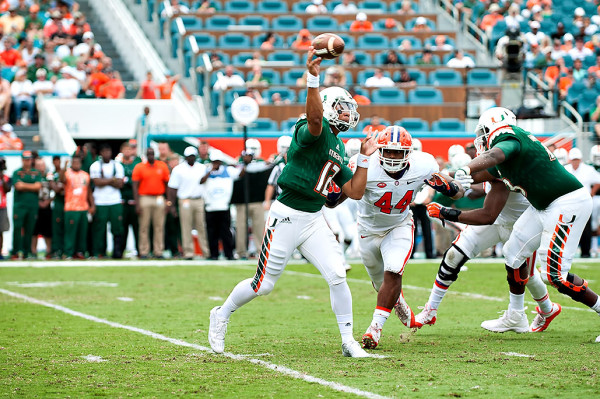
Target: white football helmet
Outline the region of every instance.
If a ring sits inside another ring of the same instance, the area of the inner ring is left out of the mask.
[[[451,162],[454,157],[459,154],[464,154],[465,152],[465,150],[463,146],[457,144],[449,147],[448,152],[448,161]]]
[[[285,136],[280,136],[277,141],[277,149],[278,153],[283,155],[283,154],[287,153],[292,141],[292,137],[291,136],[283,135]]]
[[[485,111],[480,117],[475,130],[476,138],[474,142],[478,152],[482,153],[489,149],[488,144],[489,136],[499,128],[508,125],[516,125],[516,117],[514,113],[508,109],[503,107],[494,107]]]
[[[260,158],[262,147],[260,141],[254,138],[251,138],[246,140],[246,152],[252,154],[256,160],[257,159]]]
[[[412,138],[413,147],[413,151],[422,151],[422,144],[420,140],[416,138]]]
[[[384,170],[391,173],[398,172],[405,168],[408,164],[410,156],[413,150],[413,144],[411,135],[403,127],[397,126],[389,126],[381,133],[378,139],[378,144],[383,144],[384,146],[379,149],[378,153],[381,164]],[[404,154],[400,159],[384,157],[384,150],[389,150],[402,151]]]
[[[560,163],[562,165],[566,165],[568,162],[568,153],[566,149],[562,148],[557,148],[553,153],[554,155]]]
[[[330,125],[342,132],[348,131],[350,129],[356,127],[360,119],[360,115],[357,111],[357,104],[348,91],[339,87],[330,87],[321,91],[320,94],[323,106],[323,115],[328,121]],[[339,115],[343,112],[349,112],[350,117],[348,122],[339,119]]]
[[[472,159],[468,154],[464,153],[460,154],[457,154],[452,158],[451,163],[451,167],[453,170],[457,170],[469,164],[472,160]]]
[[[590,160],[592,161],[593,165],[600,166],[600,145],[595,145],[591,148],[590,153]]]
[[[346,156],[349,158],[360,152],[361,144],[361,140],[354,138],[352,138],[347,141],[345,145],[346,152]]]

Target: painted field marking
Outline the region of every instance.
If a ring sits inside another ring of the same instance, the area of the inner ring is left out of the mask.
[[[178,346],[191,348],[205,352],[213,353],[212,349],[203,346],[172,338],[147,330],[114,322],[70,309],[65,307],[0,288],[0,293],[31,303],[54,309],[64,313],[98,323],[138,333],[159,340],[165,341]],[[258,359],[236,354],[226,352],[221,355],[234,360],[243,360],[296,379],[319,384],[337,391],[348,393],[367,398],[378,399],[387,399],[387,397],[341,384],[316,377],[276,364]],[[367,360],[359,359],[356,361],[369,361]]]
[[[208,299],[212,301],[221,301],[225,298],[223,298],[219,296],[209,296]]]
[[[305,300],[309,300],[313,298],[311,296],[303,295],[299,295],[295,297],[298,299]]]
[[[83,356],[81,357],[90,362],[105,362],[108,360],[101,358],[103,357],[91,355],[86,355],[88,356]]]
[[[130,302],[134,301],[134,299],[129,297],[117,297],[117,300],[125,302]]]
[[[117,287],[119,283],[114,283],[99,281],[41,281],[37,282],[6,282],[7,285],[15,286],[23,288],[50,288],[62,286],[70,286],[79,285],[99,287]]]
[[[520,357],[530,358],[534,357],[533,355],[521,354],[522,353],[512,352],[501,352],[499,353],[505,355],[509,356]]]

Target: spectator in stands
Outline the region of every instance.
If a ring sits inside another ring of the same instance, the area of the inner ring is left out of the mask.
[[[136,252],[139,253],[139,226],[138,217],[136,213],[135,201],[133,193],[133,186],[132,179],[133,171],[136,165],[142,162],[141,158],[136,155],[137,149],[137,143],[135,139],[131,139],[122,143],[121,150],[122,155],[121,162],[124,170],[123,185],[120,190],[122,199],[123,215],[122,221],[123,229],[123,245],[122,252],[125,253],[125,247],[128,241],[129,227],[132,228]]]
[[[214,52],[210,54],[210,61],[213,68],[214,69],[219,69],[224,67],[224,62],[223,64],[222,56],[218,53]]]
[[[24,258],[30,258],[32,234],[36,223],[38,211],[38,195],[42,185],[42,176],[39,171],[33,168],[33,157],[31,151],[24,151],[22,154],[22,167],[16,170],[13,174],[12,180],[15,190],[13,200],[13,248],[11,252],[11,259],[17,259],[21,256]]]
[[[427,48],[423,50],[421,57],[420,57],[416,60],[416,64],[419,65],[435,65],[437,64],[433,57],[433,54],[431,50]]]
[[[50,13],[50,19],[47,20],[43,28],[43,35],[45,39],[50,39],[54,37],[54,35],[61,33],[66,33],[66,27],[63,23],[61,11],[55,10]]]
[[[544,73],[544,81],[548,84],[549,90],[553,90],[559,82],[559,77],[563,74],[567,74],[567,69],[565,66],[563,58],[559,58],[555,60],[555,65],[548,66]]]
[[[421,16],[416,18],[415,23],[412,29],[413,32],[430,32],[431,30],[427,23],[427,19]]]
[[[369,120],[369,124],[364,127],[363,129],[363,133],[365,134],[377,132],[382,131],[386,129],[385,125],[381,123],[381,120],[379,116],[375,115],[373,115]]]
[[[352,23],[349,28],[350,32],[372,32],[374,28],[371,22],[367,20],[367,14],[364,12],[360,12],[356,14],[356,19]]]
[[[558,22],[556,26],[556,31],[550,34],[551,38],[553,41],[557,39],[562,40],[562,39],[566,32],[565,30],[565,26],[563,22]]]
[[[45,56],[42,54],[36,54],[34,57],[33,63],[27,68],[27,72],[26,75],[28,80],[32,81],[32,82],[36,80],[36,75],[38,70],[41,69],[45,70],[47,72],[49,71],[46,65],[45,64]]]
[[[11,91],[13,98],[12,100],[15,108],[15,112],[16,124],[19,125],[30,126],[33,113],[34,104],[33,97],[33,85],[31,81],[26,78],[26,71],[23,69],[19,69],[15,75],[15,79],[11,84]],[[22,114],[24,108],[27,113],[26,116]]]
[[[345,87],[347,84],[345,69],[341,66],[331,66],[326,69],[325,77],[323,84],[325,86],[334,86]]]
[[[396,81],[399,85],[401,87],[414,87],[416,86],[416,82],[414,78],[410,75],[406,69],[407,68],[401,68],[399,72],[400,72],[398,79]]]
[[[397,53],[393,50],[388,50],[388,51],[385,57],[383,64],[389,66],[394,66],[403,65],[403,63],[399,58]]]
[[[245,94],[247,96],[252,98],[256,101],[258,105],[262,105],[266,103],[259,90],[258,90],[254,88],[248,88],[248,89]]]
[[[340,4],[338,4],[334,7],[333,12],[334,15],[355,14],[359,11],[358,10],[355,4],[350,2],[350,0],[342,0]]]
[[[508,9],[508,15],[504,18],[507,28],[513,28],[520,29],[520,24],[524,19],[520,12],[520,6],[516,3],[512,3]]]
[[[554,65],[554,61],[552,58],[552,48],[548,46],[541,49],[541,56],[537,58],[535,62],[534,63],[534,68],[539,69],[543,69],[549,66]]]
[[[238,169],[232,166],[226,166],[224,163],[225,159],[223,153],[219,151],[211,152],[212,166],[208,168],[207,174],[199,181],[205,188],[205,204],[207,228],[207,235],[211,260],[217,260],[219,256],[219,241],[221,241],[225,257],[229,260],[234,260],[233,249],[234,242],[230,227],[231,223],[230,203],[233,190],[233,182],[245,173],[245,169]]]
[[[0,260],[5,259],[2,255],[3,243],[3,233],[10,230],[10,223],[8,218],[7,203],[7,194],[11,191],[12,187],[12,181],[10,177],[5,174],[6,168],[7,170],[5,157],[0,157]]]
[[[310,33],[308,29],[301,29],[298,34],[296,39],[291,45],[292,48],[298,50],[307,50],[312,44],[313,37],[311,33]]]
[[[453,68],[472,68],[476,66],[472,58],[464,55],[464,51],[457,49],[453,53],[452,58],[447,62],[446,66]]]
[[[56,49],[57,53],[57,57],[65,64],[73,67],[77,64],[80,59],[80,57],[74,54],[74,50],[77,43],[75,39],[72,38],[67,41],[67,43],[61,46]]]
[[[135,166],[132,176],[134,197],[136,205],[136,212],[139,216],[139,259],[147,259],[150,252],[149,231],[151,220],[153,228],[153,253],[155,258],[162,258],[164,243],[165,208],[168,204],[165,200],[166,185],[169,180],[169,171],[167,166],[164,162],[155,159],[155,153],[153,148],[148,148],[146,152],[146,161]]]
[[[20,138],[18,138],[14,132],[13,126],[8,123],[4,123],[0,128],[1,135],[0,136],[0,149],[5,150],[23,150],[23,144]]]
[[[398,47],[398,49],[400,52],[404,52],[412,50],[412,42],[408,39],[403,39]]]
[[[206,14],[212,14],[216,12],[216,9],[213,1],[209,0],[201,0],[200,4],[196,10],[196,12]]]
[[[573,83],[573,81],[572,68],[567,68],[566,71],[566,75],[559,78],[558,84],[559,90],[559,95],[560,99],[565,99],[569,88],[570,88]]]
[[[384,26],[386,30],[386,31],[393,32],[400,32],[404,31],[404,28],[401,22],[398,21],[393,18],[386,18],[384,21]]]
[[[578,23],[583,23],[583,19],[585,15],[585,11],[582,7],[578,7],[574,9],[573,25],[577,26]]]
[[[79,11],[75,11],[73,15],[74,20],[67,30],[67,34],[79,42],[83,40],[83,34],[86,32],[90,32],[91,30],[90,24],[86,22],[86,18],[84,14]]]
[[[590,36],[595,35],[598,31],[600,27],[600,15],[594,15],[590,17],[586,17],[584,20],[584,32],[583,32],[585,36]]]
[[[597,77],[596,78],[596,79],[600,79],[600,54],[597,54],[596,57],[596,64],[588,68],[588,75]]]
[[[153,80],[153,76],[151,71],[147,71],[146,80],[140,84],[140,88],[136,96],[136,99],[145,99],[143,100],[157,99],[157,94],[158,84]]]
[[[531,18],[530,16],[531,21],[539,22],[541,23],[544,17],[543,18],[542,12],[542,8],[539,4],[535,4],[531,9]]]
[[[531,31],[526,33],[525,34],[525,38],[527,42],[531,45],[534,43],[541,45],[544,40],[545,40],[546,36],[540,29],[541,25],[538,21],[530,21],[529,24]]]
[[[393,80],[386,76],[384,76],[384,71],[380,68],[376,68],[373,76],[367,78],[364,84],[367,87],[393,87],[394,85]]]
[[[42,177],[41,186],[38,197],[38,213],[36,223],[33,232],[31,243],[31,252],[34,258],[37,258],[38,237],[40,236],[44,239],[46,247],[46,259],[51,259],[52,237],[52,222],[51,195],[50,180],[52,180],[52,176],[51,172],[47,177],[46,164],[42,158],[38,158],[34,160],[34,166],[40,173]]]
[[[572,69],[573,78],[574,82],[582,81],[586,79],[587,77],[587,72],[588,71],[583,68],[583,63],[581,59],[574,59],[573,64],[573,71]]]
[[[38,4],[32,4],[29,8],[29,12],[27,16],[24,17],[24,31],[28,31],[33,28],[40,29],[44,26],[44,21],[40,18],[39,14],[40,8]]]
[[[596,54],[600,48],[600,34],[595,34],[591,36],[590,40],[585,43],[584,46],[589,49]],[[594,17],[598,17],[599,21],[598,22],[600,25],[600,15]]]
[[[90,32],[85,32],[82,36],[83,42],[77,45],[73,52],[75,56],[81,57],[98,58],[102,53],[102,48],[99,44],[94,41],[95,37],[92,31],[88,31]]]
[[[262,75],[262,67],[259,65],[254,65],[252,68],[252,73],[251,78],[245,83],[249,86],[255,87],[257,86],[266,87],[270,85],[271,83],[270,79]]]
[[[273,32],[268,32],[262,42],[260,46],[261,51],[262,50],[273,50],[275,47],[275,43],[277,38]]]
[[[4,50],[0,54],[0,61],[4,67],[12,67],[16,65],[22,60],[21,53],[16,49],[14,47],[16,43],[16,39],[10,36],[5,38],[4,43]]]
[[[185,5],[181,4],[179,0],[170,0],[170,8],[169,10],[166,6],[162,11],[160,16],[164,18],[176,14],[188,14],[190,11],[189,7]]]
[[[504,16],[500,13],[501,10],[499,5],[495,3],[491,3],[488,9],[489,13],[484,16],[480,24],[480,28],[485,31],[489,38],[493,28],[497,22],[504,19]]]
[[[574,60],[578,59],[582,60],[586,57],[594,54],[593,51],[588,48],[584,47],[584,36],[577,36],[575,39],[575,47],[568,51],[568,55]]]
[[[404,0],[402,3],[401,7],[397,10],[397,14],[402,15],[413,15],[415,14],[415,10],[413,9],[411,0]]]
[[[434,40],[434,44],[431,49],[435,51],[444,51],[453,50],[453,46],[448,42],[448,38],[444,35],[436,35]]]
[[[111,68],[106,68],[105,72],[109,79],[105,84],[101,86],[100,91],[100,98],[115,99],[123,99],[125,96],[125,88],[123,84],[119,74]]]
[[[174,86],[178,83],[181,78],[181,75],[177,74],[175,76],[171,70],[167,70],[165,73],[165,81],[159,87],[160,99],[171,99]]]
[[[79,82],[73,75],[72,68],[70,67],[63,67],[61,70],[62,77],[55,82],[55,93],[58,98],[69,99],[76,98],[81,89],[81,86]]]
[[[553,44],[551,50],[551,56],[554,61],[561,59],[568,54],[567,53],[567,52],[562,49],[561,46],[562,46],[561,39],[555,38],[553,40]]]
[[[101,68],[101,66],[96,61],[90,62],[91,74],[87,78],[86,84],[88,89],[94,91],[96,97],[100,97],[100,90],[103,85],[108,82],[110,78],[108,76]],[[62,67],[61,72],[64,76],[65,72],[72,76],[74,76],[72,72],[71,67]]]
[[[10,82],[6,79],[0,76],[0,108],[1,116],[0,123],[4,123],[8,122],[12,100],[11,89]]]
[[[265,63],[264,57],[262,55],[259,51],[255,51],[253,54],[252,58],[246,60],[245,63],[246,66],[253,67],[256,65],[263,66]]]
[[[192,230],[196,230],[202,253],[204,257],[208,257],[209,251],[206,229],[204,191],[205,187],[200,184],[200,180],[206,175],[207,170],[207,166],[196,161],[198,153],[197,148],[189,146],[185,149],[184,153],[185,161],[181,163],[173,169],[168,185],[169,201],[172,203],[168,210],[173,214],[177,213],[177,202],[179,206],[178,208],[182,242],[183,255],[185,259],[190,260],[194,257],[194,248],[192,236]]]
[[[221,72],[217,72],[218,77],[213,87],[214,90],[226,90],[232,87],[240,87],[245,85],[245,81],[239,74],[235,74],[233,66],[227,65],[225,69],[225,75]]]
[[[352,97],[357,103],[357,105],[370,105],[371,103],[370,99],[364,95],[356,93],[356,88],[352,87],[349,89],[349,93]]]
[[[323,0],[312,0],[312,4],[308,5],[304,11],[308,14],[327,14],[328,12],[327,8],[323,5]]]
[[[25,25],[25,18],[17,13],[18,9],[18,5],[13,5],[9,7],[9,12],[5,14],[0,17],[0,24],[3,28],[4,35],[9,36],[18,36],[24,31]]]
[[[534,68],[536,63],[541,56],[543,58],[542,52],[541,54],[539,43],[536,41],[532,42],[530,42],[529,49],[526,51],[524,65],[527,68]]]
[[[345,67],[349,66],[353,66],[360,65],[360,64],[356,58],[355,54],[353,51],[349,50],[350,51],[344,51],[343,55],[342,53],[341,65],[345,66]]]
[[[34,95],[38,98],[41,97],[48,97],[53,95],[54,91],[54,83],[46,79],[47,73],[45,69],[40,68],[36,73],[36,80],[33,82],[32,87]]]
[[[568,53],[575,47],[573,46],[574,36],[570,33],[565,33],[562,39],[564,44],[561,47],[562,50]]]
[[[110,222],[113,239],[113,258],[119,259],[122,258],[123,242],[123,226],[122,222],[123,214],[122,199],[120,190],[123,186],[124,176],[124,170],[123,165],[112,159],[112,151],[111,146],[105,143],[99,148],[100,158],[91,165],[89,174],[94,185],[93,192],[94,202],[96,206],[96,211],[92,225],[93,248],[90,254],[95,257],[101,258],[106,256],[106,240],[107,223]]]
[[[270,101],[272,105],[280,106],[281,105],[287,105],[291,104],[291,100],[286,98],[284,100],[279,92],[274,92],[271,97]]]
[[[593,125],[593,134],[591,138],[592,143],[597,145],[600,144],[600,96],[597,96],[595,105],[590,112],[590,121],[594,122]]]
[[[40,53],[40,49],[38,47],[34,47],[33,41],[27,38],[28,37],[24,37],[20,39],[19,49],[17,50],[21,52],[22,59],[26,66],[32,65],[34,61],[34,57],[39,53]]]

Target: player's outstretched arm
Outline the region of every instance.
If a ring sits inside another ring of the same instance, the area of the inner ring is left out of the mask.
[[[506,158],[505,153],[499,148],[492,148],[473,159],[467,166],[458,169],[456,172],[463,171],[468,175],[472,175],[478,172],[484,171],[490,168],[500,164],[504,162]],[[475,182],[478,182],[477,179],[474,178]],[[480,182],[484,180],[479,180]]]
[[[319,90],[319,77],[321,58],[319,57],[313,59],[315,52],[314,47],[310,46],[308,50],[307,63],[307,89],[306,110],[306,114],[309,133],[313,136],[317,137],[321,134],[323,117],[323,107]]]
[[[362,140],[360,152],[356,161],[356,170],[351,180],[348,181],[342,188],[343,193],[348,197],[356,200],[361,199],[365,191],[367,180],[367,173],[370,162],[369,156],[373,154],[377,150],[386,144],[378,144],[378,137],[380,133],[377,132],[373,133],[369,132],[366,138]]]
[[[440,173],[433,173],[429,179],[424,180],[424,182],[435,190],[444,195],[450,197],[455,200],[463,197],[465,191],[461,184],[456,183],[453,178],[447,175]]]

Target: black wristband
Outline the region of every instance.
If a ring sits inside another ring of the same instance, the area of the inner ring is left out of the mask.
[[[458,222],[458,218],[462,211],[456,209],[444,207],[442,207],[440,211],[440,215],[446,220],[456,222]]]
[[[450,190],[449,188],[448,195],[449,197],[453,197],[460,191],[460,187],[454,181],[450,181],[452,182],[449,182]]]

